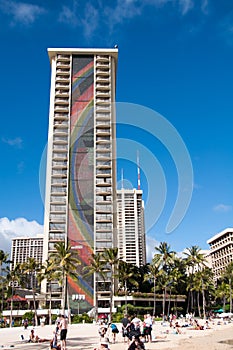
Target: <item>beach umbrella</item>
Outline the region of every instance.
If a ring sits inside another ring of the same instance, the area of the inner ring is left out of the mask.
[[[217,313],[221,313],[225,311],[221,308],[217,310],[214,311]]]
[[[27,300],[27,299],[22,297],[18,295],[13,295],[12,297],[7,299],[7,302],[12,302],[10,301],[17,302],[26,302]]]

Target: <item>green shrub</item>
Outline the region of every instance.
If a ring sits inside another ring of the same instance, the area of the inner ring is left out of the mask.
[[[73,316],[72,321],[72,323],[76,323],[75,324],[79,323],[83,323],[83,321],[86,323],[92,323],[93,321],[94,320],[87,315],[89,314],[84,313],[81,315],[77,315],[77,314]]]

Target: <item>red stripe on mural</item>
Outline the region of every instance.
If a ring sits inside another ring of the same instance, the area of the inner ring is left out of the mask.
[[[92,61],[76,73],[73,75],[72,80],[73,82],[78,78],[82,76],[85,72],[86,71],[94,66],[94,62]]]

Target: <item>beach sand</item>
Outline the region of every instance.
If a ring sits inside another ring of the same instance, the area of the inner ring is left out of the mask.
[[[158,336],[166,336],[166,339],[156,339],[151,343],[145,343],[146,350],[167,350],[171,349],[188,350],[225,350],[233,349],[233,323],[230,323],[218,325],[216,320],[215,324],[211,324],[212,329],[204,330],[190,330],[186,328],[182,328],[183,334],[174,334],[167,323],[164,327],[160,322],[156,322],[153,326],[153,337]],[[77,349],[80,350],[92,350],[99,344],[98,326],[93,324],[77,324],[69,326],[67,340],[67,350]],[[24,349],[29,350],[49,349],[49,342],[33,344],[21,340],[21,335],[23,335],[24,339],[28,339],[31,328],[30,326],[26,331],[21,327],[17,327],[13,328],[0,328],[0,349]],[[42,326],[35,327],[35,333],[41,338],[52,338],[53,331],[56,326],[47,326],[42,327]],[[123,339],[120,332],[117,336],[117,341],[114,345],[110,343],[110,350],[127,350],[128,346],[123,343]],[[118,325],[119,330],[121,330],[121,325]],[[169,331],[169,335],[165,333]],[[232,344],[228,344],[231,340]]]

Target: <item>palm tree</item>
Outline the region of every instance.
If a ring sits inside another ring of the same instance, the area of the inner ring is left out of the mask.
[[[105,264],[104,262],[101,253],[98,253],[94,254],[94,252],[91,256],[90,263],[90,265],[88,265],[83,268],[83,271],[86,272],[86,271],[88,272],[83,275],[85,276],[94,275],[95,287],[95,315],[96,323],[98,320],[98,289],[99,279],[102,278],[105,282],[106,274]]]
[[[134,277],[135,275],[135,267],[133,264],[125,262],[126,261],[119,260],[119,269],[118,271],[119,281],[123,288],[125,293],[125,311],[126,315],[128,311],[127,308],[127,301],[128,287],[128,283],[129,283],[135,286],[138,286],[138,283]]]
[[[233,274],[233,261],[229,263],[226,268],[223,276],[228,280],[229,287],[229,291],[230,307],[230,313],[232,313],[232,290]]]
[[[38,289],[37,277],[37,273],[38,273],[40,269],[40,265],[35,258],[29,257],[27,261],[21,264],[20,266],[23,272],[23,274],[29,277],[28,285],[30,286],[32,290],[33,300],[34,313],[35,321],[35,325],[38,326],[38,318],[37,313],[36,298],[35,298],[37,287]]]
[[[0,250],[0,272],[1,288],[1,310],[3,310],[3,301],[4,297],[3,290],[3,285],[4,277],[2,276],[3,268],[2,269],[4,263],[5,264],[11,262],[8,259],[8,255],[9,257],[8,253],[6,253],[2,250]]]
[[[155,254],[150,265],[149,266],[149,273],[145,275],[145,279],[147,280],[149,279],[153,279],[153,293],[154,297],[153,304],[153,314],[155,317],[156,309],[156,281],[158,277],[160,274],[160,256],[157,254]]]
[[[65,242],[59,242],[54,244],[55,251],[50,254],[50,258],[54,266],[56,266],[57,271],[60,272],[59,282],[60,282],[62,289],[62,298],[61,300],[62,312],[64,315],[65,309],[65,302],[67,296],[67,305],[69,313],[69,319],[70,317],[70,312],[68,292],[67,285],[67,278],[70,277],[73,279],[78,279],[78,274],[77,269],[80,264],[80,260],[79,260],[77,251],[72,249],[71,245],[66,246]]]
[[[163,279],[161,275],[161,279],[163,287],[163,312],[162,310],[163,316],[163,321],[165,318],[165,314],[166,294],[167,286],[169,282],[168,274],[169,266],[175,253],[176,252],[172,251],[171,252],[170,245],[167,244],[169,243],[163,242],[162,241],[158,247],[155,247],[155,249],[158,253],[157,254],[158,258],[158,262],[160,266],[160,270],[161,268],[163,272]]]
[[[109,321],[111,324],[112,316],[113,301],[114,291],[114,278],[115,280],[117,274],[116,273],[118,269],[118,264],[119,260],[118,255],[118,248],[105,248],[102,254],[103,259],[107,269],[110,274],[110,306]]]
[[[216,290],[215,291],[215,295],[216,299],[220,299],[223,304],[223,309],[225,312],[226,300],[229,295],[229,287],[227,283],[223,280],[221,280],[219,285],[218,283]]]
[[[174,253],[171,261],[169,265],[170,265],[169,272],[169,281],[170,294],[169,305],[167,314],[169,315],[170,311],[171,294],[172,292],[177,293],[177,288],[185,283],[185,264],[183,260],[175,255]],[[176,310],[176,302],[174,298],[174,308],[172,309]]]
[[[45,280],[48,282],[49,290],[49,323],[51,326],[52,322],[52,316],[51,312],[52,306],[52,295],[51,282],[59,279],[59,271],[56,270],[56,265],[55,267],[51,259],[49,259],[45,261],[40,270],[39,272],[38,270],[38,276],[37,278],[40,285],[42,281]]]
[[[193,308],[194,304],[194,296],[193,292],[194,290],[193,286],[194,280],[193,282],[195,270],[198,271],[202,270],[205,266],[206,260],[204,256],[201,252],[201,248],[195,245],[189,248],[188,247],[184,253],[186,256],[185,261],[189,270],[190,274],[190,286],[191,304],[191,308]],[[205,315],[205,305],[203,305],[203,311]],[[202,280],[202,276],[201,274],[201,278]],[[203,299],[204,301],[204,297],[203,295]]]
[[[22,271],[20,265],[21,264],[17,264],[14,269],[8,271],[7,278],[6,278],[11,287],[11,293],[10,312],[10,327],[12,327],[12,323],[13,305],[13,298],[16,285],[23,285],[22,276]]]

